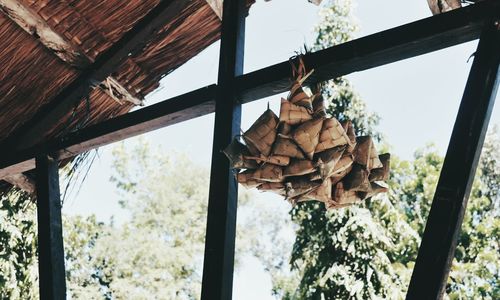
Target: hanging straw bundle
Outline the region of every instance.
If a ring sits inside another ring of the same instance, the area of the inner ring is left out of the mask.
[[[316,200],[321,201],[326,203],[327,202],[331,200],[332,190],[332,185],[330,180],[325,180],[320,186],[312,190],[306,194],[302,196],[301,195],[297,201],[298,202]]]
[[[299,196],[303,195],[320,186],[320,183],[310,181],[304,178],[295,178],[290,180],[285,183],[286,197],[289,201],[293,204],[297,203]]]
[[[280,166],[287,166],[290,162],[290,157],[288,156],[274,155],[267,157],[266,157],[262,155],[258,157],[248,156],[243,157],[248,160],[252,160],[261,163],[268,163]]]
[[[324,120],[322,128],[319,139],[319,142],[315,149],[316,153],[324,151],[335,147],[349,144],[350,140],[341,124],[334,118]]]
[[[252,179],[265,182],[282,182],[283,180],[283,172],[282,168],[276,165],[270,164],[265,164],[260,168],[256,170],[255,171],[252,176]]]
[[[312,116],[306,108],[302,106],[296,105],[291,102],[287,100],[282,98],[281,102],[280,113],[280,118],[279,116],[280,121],[290,125],[300,124],[308,120],[312,120]]]
[[[319,135],[322,127],[323,119],[313,119],[302,124],[293,132],[292,136],[295,141],[299,147],[303,150],[307,157],[312,160],[313,156],[315,152],[315,149],[319,141]]]
[[[254,171],[250,170],[247,170],[240,173],[237,173],[236,176],[238,182],[247,188],[252,188],[257,187],[262,184],[262,182],[257,180],[253,179],[253,175]]]
[[[332,176],[335,172],[335,168],[342,157],[345,151],[345,147],[335,147],[337,148],[330,149],[322,152],[318,154],[316,154],[319,173],[322,179],[325,179]]]
[[[343,128],[347,135],[349,139],[349,141],[347,151],[351,153],[353,152],[356,145],[356,137],[353,125],[351,121],[349,120],[341,123]]]
[[[286,195],[284,183],[280,182],[268,182],[260,185],[256,188],[260,191],[267,191],[282,195]]]
[[[326,108],[325,106],[325,102],[321,93],[319,92],[313,96],[312,104],[313,106],[313,117],[316,118],[326,118],[327,116]]]
[[[357,138],[357,143],[354,152],[355,162],[365,167],[369,171],[378,168],[382,168],[383,166],[379,158],[372,139],[370,136],[362,136]]]
[[[276,137],[277,132],[278,118],[271,109],[267,109],[256,121],[243,135],[243,138],[249,147],[250,152],[255,156],[259,156],[261,153],[265,156],[269,156],[271,149]]]
[[[382,164],[382,168],[378,168],[372,169],[369,178],[370,182],[377,181],[386,181],[389,179],[390,163],[390,153],[386,153],[378,156]]]
[[[244,144],[235,139],[224,151],[230,161],[233,168],[246,170],[236,174],[237,181],[248,188],[256,188],[261,191],[268,191],[284,196],[291,204],[313,200],[324,202],[327,209],[336,209],[348,206],[387,191],[388,187],[382,182],[389,179],[390,154],[378,155],[372,138],[368,136],[357,137],[351,120],[340,123],[336,118],[328,118],[321,93],[316,87],[311,95],[302,85],[312,72],[307,72],[300,56],[298,66],[293,65],[294,79],[287,99],[281,99],[279,119],[269,108],[243,135]]]
[[[285,168],[283,174],[285,177],[294,176],[299,176],[312,173],[316,171],[316,166],[313,161],[304,159],[305,160],[293,159],[289,165]]]
[[[250,153],[247,147],[243,144],[236,138],[234,138],[231,144],[225,149],[223,151],[230,160],[230,164],[233,169],[254,169],[258,167],[258,164],[254,161],[250,159],[246,158]]]

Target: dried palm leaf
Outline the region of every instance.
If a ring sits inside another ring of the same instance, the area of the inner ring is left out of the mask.
[[[261,191],[267,191],[276,193],[281,195],[285,195],[285,187],[284,183],[278,182],[267,182],[258,186],[257,189]]]
[[[350,140],[341,124],[334,118],[329,118],[324,120],[322,128],[320,135],[319,142],[315,149],[316,153],[339,146],[349,144]]]
[[[327,116],[325,102],[321,93],[319,92],[313,96],[312,104],[313,106],[313,117],[316,118],[326,118]]]
[[[333,190],[332,198],[333,202],[338,205],[339,203],[340,205],[347,204],[353,204],[361,201],[361,199],[355,191],[345,189],[342,181],[338,182]]]
[[[281,101],[280,114],[280,118],[279,116],[280,121],[290,125],[294,125],[302,123],[313,118],[306,108],[302,106],[296,105],[287,100],[282,98]]]
[[[370,189],[370,183],[368,179],[369,174],[365,167],[358,164],[354,163],[351,170],[342,180],[344,188],[348,190],[363,192],[368,192]]]
[[[378,168],[382,168],[383,166],[378,156],[373,140],[370,136],[363,136],[357,138],[357,143],[353,154],[355,159],[355,162],[365,167],[369,171]]]
[[[322,179],[326,179],[334,174],[335,167],[341,158],[345,150],[345,147],[341,146],[340,147],[336,147],[322,152],[315,155],[316,158],[320,176]]]
[[[370,174],[369,177],[369,181],[373,182],[374,181],[385,181],[389,179],[390,169],[390,153],[387,153],[379,155],[379,158],[383,166],[382,168],[378,168],[372,169]]]
[[[250,155],[249,149],[236,138],[234,138],[232,142],[222,152],[227,156],[230,161],[231,168],[236,169],[243,169],[241,168],[250,169],[254,169],[258,167],[258,165],[255,161],[247,159],[244,157]]]
[[[287,156],[293,158],[304,159],[305,157],[302,151],[299,147],[294,141],[291,137],[279,134],[278,135],[276,141],[273,147],[273,152],[272,150],[273,155],[278,155]]]
[[[388,192],[388,187],[382,183],[380,182],[372,182],[370,186],[370,190],[367,193],[366,198],[372,197],[375,195]]]
[[[284,170],[283,175],[286,177],[295,176],[299,176],[312,173],[316,171],[316,167],[315,163],[309,160],[296,159],[292,159],[290,163]]]
[[[298,202],[307,201],[311,200],[315,200],[325,202],[325,203],[331,201],[332,189],[332,185],[330,180],[325,180],[320,186],[312,190],[306,194],[302,196],[301,195],[297,201]]]
[[[271,149],[272,145],[275,140],[277,132],[278,118],[271,109],[267,109],[256,121],[243,135],[244,140],[249,147],[250,152],[255,156],[259,156],[261,153],[265,156],[269,156]]]
[[[282,135],[287,136],[292,132],[292,127],[288,124],[284,122],[280,122],[278,126],[278,133]]]
[[[295,93],[290,93],[289,98],[288,96],[288,101],[295,105],[300,106],[305,108],[309,111],[313,111],[313,107],[312,103],[313,99],[313,96],[302,87],[300,85],[300,87],[296,89]]]
[[[333,171],[331,172],[333,173],[330,177],[332,184],[336,184],[338,182],[349,173],[352,169],[353,162],[353,158],[352,155],[348,154],[344,154],[340,160],[339,160],[335,166]]]
[[[281,167],[276,165],[270,164],[265,164],[258,169],[253,172],[252,178],[259,181],[272,182],[282,182],[283,180],[283,171]]]
[[[346,133],[348,137],[350,142],[348,145],[347,151],[349,152],[353,152],[356,145],[356,136],[353,125],[351,121],[345,121],[341,123],[343,128]]]
[[[244,158],[248,160],[256,161],[262,163],[268,163],[280,166],[287,166],[290,162],[290,157],[286,156],[276,155],[272,155],[268,157],[262,155],[258,157],[250,156],[245,156]]]
[[[253,188],[257,187],[263,183],[253,178],[253,175],[254,171],[252,170],[247,170],[236,174],[236,178],[238,183],[249,189],[249,188]]]
[[[318,181],[323,180],[323,176],[322,178],[320,171],[318,170],[310,174],[309,175],[309,180],[312,181]],[[318,168],[319,170],[319,167]]]
[[[322,127],[323,119],[313,119],[302,124],[293,132],[292,136],[295,141],[304,152],[309,159],[313,160],[314,151],[319,141],[319,135]]]
[[[306,179],[302,178],[295,178],[285,183],[286,198],[292,201],[289,202],[296,203],[297,197],[304,194],[309,192],[320,185],[321,183],[312,182]]]

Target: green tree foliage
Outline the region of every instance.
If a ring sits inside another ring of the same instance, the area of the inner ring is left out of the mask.
[[[93,217],[85,219],[77,217],[66,220],[65,235],[67,254],[67,276],[69,284],[69,293],[76,299],[197,299],[200,293],[201,269],[203,258],[208,180],[208,172],[191,163],[187,157],[162,155],[140,142],[136,147],[126,147],[122,144],[114,150],[114,174],[112,179],[121,193],[123,206],[130,214],[130,220],[118,225],[97,223]]]
[[[36,253],[36,206],[31,200],[29,195],[18,190],[13,190],[0,197],[0,299],[38,299],[37,274],[38,276]]]
[[[310,202],[298,205],[291,211],[292,218],[299,226],[291,258],[292,268],[297,270],[301,275],[300,283],[292,298],[331,299],[371,299],[379,297],[395,299],[403,297],[404,289],[401,288],[404,278],[399,271],[399,265],[393,265],[394,257],[398,256],[396,244],[402,239],[411,244],[418,244],[418,236],[402,221],[403,215],[393,206],[393,201],[382,196],[368,204],[340,210],[326,211],[323,204]],[[323,88],[324,96],[330,103],[328,113],[342,121],[348,119],[353,121],[358,135],[368,134],[379,137],[374,128],[378,121],[378,116],[368,113],[364,103],[346,78],[339,78],[325,84]],[[350,39],[355,28],[351,15],[351,1],[329,1],[322,10],[320,22],[316,30],[317,38],[313,49],[319,49],[342,43]],[[409,232],[404,234],[399,230],[393,230],[393,226],[403,227]]]
[[[303,203],[292,209],[291,216],[298,226],[291,256],[291,267],[299,278],[299,284],[290,290],[281,290],[276,294],[286,299],[398,299],[403,298],[407,288],[436,185],[443,159],[432,146],[416,152],[414,161],[402,161],[393,155],[392,162],[393,169],[390,181],[391,191],[386,195],[379,196],[361,205],[346,209],[326,212],[322,203]],[[481,297],[492,300],[498,298],[498,213],[499,168],[498,149],[492,145],[498,145],[498,140],[490,136],[486,144],[478,177],[475,182],[469,207],[447,290],[449,298],[458,299]],[[375,129],[378,119],[376,115],[368,113],[364,104],[347,79],[339,78],[325,84],[323,88],[325,98],[329,100],[329,113],[341,120],[351,119],[359,135],[370,134],[380,139]],[[320,23],[316,29],[317,39],[314,46],[315,50],[335,45],[349,40],[354,29],[350,10],[351,4],[349,0],[327,1],[321,12]],[[298,281],[293,275],[291,281]],[[286,289],[289,285],[280,285]]]

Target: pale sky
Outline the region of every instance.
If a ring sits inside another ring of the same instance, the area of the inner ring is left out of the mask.
[[[430,142],[435,143],[441,153],[445,153],[472,60],[467,64],[467,60],[477,45],[477,41],[347,76],[367,104],[369,110],[377,112],[382,118],[379,128],[393,147],[393,153],[403,158],[410,159],[414,151]],[[304,0],[275,0],[268,2],[258,0],[250,12],[246,27],[245,73],[286,60],[314,37],[312,30],[318,19],[318,8]],[[126,214],[118,207],[116,191],[113,184],[109,182],[112,145],[99,149],[100,156],[95,162],[79,194],[68,198],[62,210],[67,214],[96,214],[99,220],[107,221],[112,214],[118,221],[126,219]],[[186,153],[201,165],[209,169],[213,134],[213,115],[209,115],[159,130],[145,135],[152,145],[160,145],[166,150]],[[358,0],[355,13],[361,29],[357,36],[363,36],[430,16],[426,0],[403,1],[399,0]],[[162,81],[162,87],[147,98],[148,105],[215,82],[217,75],[219,43],[215,43]],[[256,259],[245,259],[242,268],[235,277],[234,299],[273,299],[270,295],[270,280]],[[244,105],[242,129],[247,129],[266,107],[269,100],[272,110],[279,112],[279,95]],[[492,123],[500,123],[500,111],[497,104],[492,117]],[[282,209],[289,209],[286,205],[279,204]]]

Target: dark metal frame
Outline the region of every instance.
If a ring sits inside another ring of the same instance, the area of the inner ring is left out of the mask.
[[[64,276],[60,276],[61,264],[64,260],[60,214],[57,174],[54,170],[55,163],[46,158],[48,153],[61,160],[104,145],[200,116],[215,112],[215,120],[202,293],[202,299],[231,299],[236,221],[237,185],[230,171],[228,163],[220,152],[240,130],[241,104],[286,91],[289,86],[290,68],[287,61],[242,76],[245,14],[244,0],[224,0],[220,59],[218,84],[205,87],[197,90],[37,145],[26,147],[26,138],[37,134],[36,129],[24,128],[22,134],[25,138],[19,145],[12,139],[8,143],[14,151],[6,151],[0,159],[0,178],[37,168],[40,257],[40,281],[45,280],[54,285],[54,294],[45,294],[41,289],[41,299],[60,299],[65,289]],[[314,83],[438,50],[481,37],[479,45],[454,128],[410,285],[407,299],[440,299],[444,291],[467,201],[498,85],[500,52],[500,40],[499,35],[500,1],[488,0],[474,5],[398,27],[310,54],[304,55],[305,65],[316,70],[307,83]],[[43,111],[47,116],[40,115],[32,125],[47,126],[71,107],[77,97],[88,92],[88,80],[98,73],[97,79],[110,73],[122,54],[138,47],[159,23],[173,1],[162,1],[157,9],[143,19],[127,38],[114,47],[107,61],[100,61],[89,68],[84,81],[77,84],[78,96],[66,88],[57,98],[56,105]],[[52,269],[41,268],[43,263],[54,264]]]

